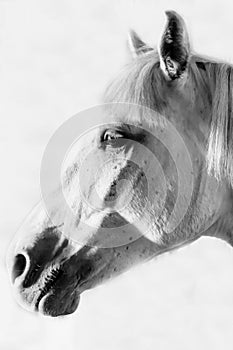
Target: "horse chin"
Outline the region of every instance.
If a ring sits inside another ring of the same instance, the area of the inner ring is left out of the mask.
[[[80,300],[80,295],[76,292],[69,293],[69,291],[56,292],[55,290],[52,290],[40,300],[38,307],[38,311],[42,314],[46,316],[56,317],[60,316],[64,316],[75,312],[79,304]]]

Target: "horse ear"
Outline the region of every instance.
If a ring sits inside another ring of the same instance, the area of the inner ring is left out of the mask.
[[[135,57],[139,56],[139,55],[147,52],[153,50],[153,48],[149,47],[146,43],[142,41],[135,31],[131,29],[129,32],[128,41],[128,45],[133,57]]]
[[[166,76],[170,80],[174,80],[180,77],[185,71],[189,60],[190,50],[190,45],[187,30],[184,21],[181,16],[174,11],[166,11],[167,21],[164,33],[163,33],[159,48],[160,62],[160,66]]]

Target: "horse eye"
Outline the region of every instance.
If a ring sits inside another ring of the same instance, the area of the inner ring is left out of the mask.
[[[113,141],[120,138],[123,138],[123,135],[118,131],[112,130],[108,130],[106,131],[105,131],[102,137],[102,142],[111,141]]]

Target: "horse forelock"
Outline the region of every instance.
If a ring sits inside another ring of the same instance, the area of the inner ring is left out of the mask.
[[[192,54],[189,59],[189,63],[186,81],[183,87],[190,90],[190,102],[195,103],[197,97],[202,100],[204,107],[209,103],[211,107],[211,116],[204,116],[209,126],[209,135],[207,135],[206,154],[206,161],[208,172],[220,181],[227,179],[230,184],[233,185],[233,139],[232,135],[233,131],[233,108],[232,104],[233,98],[233,67],[229,64],[212,59],[196,54]],[[153,50],[140,55],[126,65],[117,77],[110,83],[105,92],[104,97],[104,102],[111,105],[110,109],[114,111],[114,104],[121,103],[125,103],[142,106],[154,111],[161,115],[168,117],[168,105],[166,95],[166,89],[169,85],[160,69],[159,56],[157,51]],[[126,121],[133,122],[142,122],[142,120],[150,126],[158,123],[158,120],[154,120],[154,114],[147,113],[147,109],[143,109],[143,113],[137,115],[129,113],[126,117]]]
[[[107,88],[104,94],[104,102],[110,105],[110,111],[114,113],[117,108],[117,103],[125,103],[131,105],[136,105],[146,107],[154,111],[162,113],[165,108],[166,101],[164,98],[162,91],[162,75],[159,69],[159,57],[157,52],[153,51],[150,51],[137,57],[124,67],[118,76],[114,78]],[[141,118],[145,117],[145,121],[150,124],[150,122],[156,122],[145,116],[147,110],[144,109],[145,114],[126,114],[125,117],[126,121],[133,122],[141,122]]]

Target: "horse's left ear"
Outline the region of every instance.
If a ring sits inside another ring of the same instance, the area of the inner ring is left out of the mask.
[[[140,55],[149,51],[153,50],[153,48],[149,47],[146,43],[142,41],[135,31],[131,29],[129,32],[128,43],[129,48],[134,58]]]
[[[174,11],[166,11],[167,21],[164,33],[163,33],[159,48],[160,62],[160,66],[164,73],[166,77],[170,80],[174,80],[182,76],[186,69],[188,64],[190,53],[190,46],[189,39],[185,23],[181,16]]]

